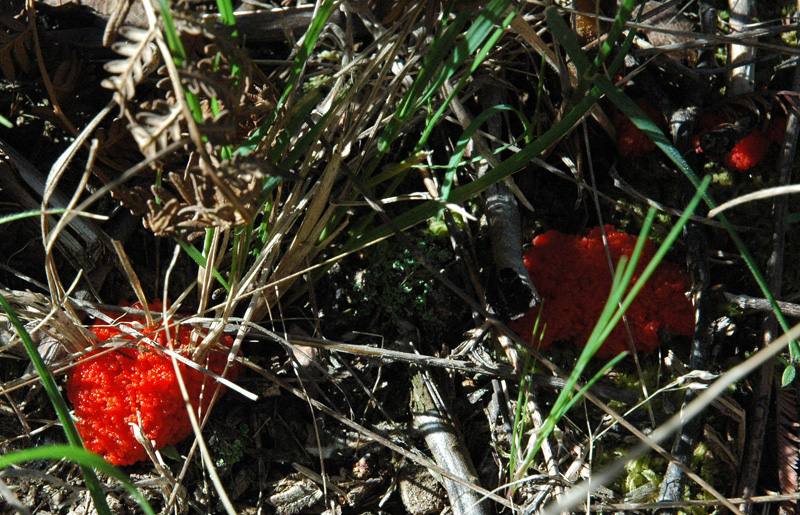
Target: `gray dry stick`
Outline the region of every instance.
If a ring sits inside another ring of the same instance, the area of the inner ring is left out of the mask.
[[[410,404],[415,426],[422,434],[437,464],[445,470],[456,476],[476,485],[480,484],[468,452],[463,442],[463,436],[448,415],[434,402],[422,373],[419,373],[412,377],[412,387]],[[492,511],[488,500],[477,492],[445,477],[443,483],[451,503],[451,507],[454,515],[489,515]]]

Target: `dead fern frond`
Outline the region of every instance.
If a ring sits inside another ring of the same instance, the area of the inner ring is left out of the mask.
[[[725,119],[733,121],[749,116],[753,119],[752,125],[766,125],[772,116],[779,115],[786,115],[791,111],[800,114],[800,93],[789,91],[776,91],[760,91],[731,97],[720,102],[708,109],[720,115]]]
[[[165,187],[152,187],[153,198],[147,201],[148,212],[146,216],[145,225],[157,235],[167,235],[192,232],[212,227],[228,228],[243,225],[247,219],[252,217],[257,208],[264,177],[275,172],[275,168],[259,158],[236,158],[221,164],[218,168],[217,177],[233,191],[238,201],[249,212],[242,215],[221,193],[212,180],[198,167],[191,167],[183,175],[172,172],[168,176],[167,181],[176,191],[177,195]],[[129,200],[135,203],[141,200],[140,192],[130,192]]]
[[[243,113],[242,107],[246,99],[242,92],[241,81],[237,80],[214,64],[214,57],[203,58],[195,65],[188,63],[179,70],[182,82],[186,89],[201,99],[204,119],[198,129],[213,143],[221,145],[228,144],[235,134]],[[211,108],[212,101],[216,106],[216,115]]]
[[[112,50],[126,58],[108,62],[104,67],[112,76],[102,81],[101,86],[114,90],[114,99],[121,107],[134,97],[136,86],[145,78],[156,69],[158,54],[154,41],[155,33],[154,29],[147,30],[133,27],[122,27],[119,32],[126,41],[118,41],[112,45]]]
[[[231,62],[236,62],[241,71],[241,76],[251,77],[256,74],[263,75],[246,52],[242,50],[241,39],[233,35],[233,27],[223,25],[213,18],[207,17],[200,19],[191,12],[176,10],[173,14],[177,26],[183,37],[187,40],[185,45],[187,54],[191,60],[193,54],[197,56],[215,56],[218,52],[220,56],[224,58],[220,65],[225,66]],[[215,48],[209,48],[210,43]]]
[[[130,211],[133,216],[143,216],[148,213],[148,202],[154,198],[151,192],[140,186],[127,187],[127,185],[113,189],[111,193],[112,197],[120,202],[122,206]]]
[[[130,132],[144,156],[150,157],[173,142],[181,139],[182,135],[181,122],[184,118],[180,107],[161,100],[157,100],[151,105],[147,103],[142,105],[143,110],[136,115],[135,121],[131,122]]]
[[[115,41],[127,17],[131,7],[131,0],[113,0],[110,6],[108,20],[105,27],[103,37],[103,45],[108,46]]]
[[[33,34],[28,24],[21,20],[22,14],[12,15],[0,12],[0,70],[8,82],[15,82],[17,73],[17,66],[25,73],[32,68],[32,63],[28,53],[28,46],[32,40]]]
[[[98,155],[113,157],[114,161],[118,164],[128,167],[132,166],[141,160],[141,154],[137,145],[129,132],[127,119],[116,117],[112,121],[109,127],[99,127],[95,134],[98,141]]]

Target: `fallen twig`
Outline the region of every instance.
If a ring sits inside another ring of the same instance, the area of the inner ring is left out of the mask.
[[[727,301],[732,303],[742,310],[752,310],[766,312],[772,312],[772,307],[767,299],[751,297],[746,295],[736,294],[725,292],[724,297]],[[800,305],[782,301],[777,301],[777,304],[783,314],[794,317],[800,317]]]
[[[421,372],[412,377],[411,410],[414,417],[415,425],[424,437],[427,445],[436,461],[444,470],[473,484],[479,485],[479,481],[468,452],[463,442],[463,437],[457,427],[444,411],[435,401],[429,389],[435,388],[430,377],[425,378]],[[449,497],[454,515],[474,514],[478,515],[492,513],[488,500],[472,489],[466,488],[459,483],[445,478],[443,483]]]
[[[691,371],[706,370],[709,362],[708,355],[713,339],[713,309],[710,292],[711,281],[708,258],[707,238],[701,225],[691,222],[686,227],[689,256],[689,268],[692,279],[692,299],[696,312],[695,333],[693,338],[690,365]],[[693,456],[694,450],[704,422],[702,418],[696,417],[683,424],[676,435],[671,452],[678,462],[688,466]],[[659,501],[669,502],[682,500],[686,478],[682,470],[674,462],[669,464],[662,483]],[[682,409],[697,398],[698,391],[689,387],[686,391]]]

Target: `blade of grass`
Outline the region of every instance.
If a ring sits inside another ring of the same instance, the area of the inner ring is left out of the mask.
[[[691,402],[649,435],[642,435],[643,439],[633,448],[628,450],[624,457],[614,461],[602,470],[594,471],[590,479],[585,480],[575,486],[557,502],[549,506],[542,512],[546,515],[556,515],[577,505],[586,499],[587,494],[599,485],[611,483],[616,476],[623,472],[626,464],[631,460],[643,455],[678,431],[681,426],[700,414],[710,405],[730,390],[732,386],[741,381],[756,370],[772,360],[776,359],[780,353],[784,352],[790,341],[800,337],[800,323],[771,344],[762,348],[743,362],[736,365],[727,371],[710,384]],[[724,504],[731,511],[741,513],[734,504]],[[718,499],[725,500],[721,495]]]
[[[443,63],[438,75],[433,80],[422,97],[412,98],[416,103],[414,110],[421,108],[426,104],[432,95],[439,91],[445,81],[452,77],[470,56],[481,48],[475,57],[466,76],[470,75],[482,64],[485,57],[500,37],[514,15],[516,11],[506,14],[511,0],[492,0],[486,6],[455,46]],[[467,9],[463,11],[471,15]]]
[[[673,163],[684,173],[694,186],[698,188],[699,180],[683,157],[658,128],[649,119],[639,107],[607,79],[601,77],[598,81],[598,85],[615,104],[628,116],[633,115],[632,121],[639,122],[646,128],[645,132]],[[765,298],[769,301],[775,315],[784,332],[788,332],[790,328],[779,308],[775,299],[771,292],[763,275],[746,245],[725,216],[720,213],[717,217],[735,244]],[[790,353],[793,361],[800,361],[800,347],[796,341],[791,341],[789,347]],[[705,192],[703,199],[710,209],[716,208],[717,204],[709,194]]]
[[[318,120],[312,124],[311,129],[297,141],[292,142],[292,149],[282,160],[277,157],[282,154],[275,153],[274,157],[280,161],[278,165],[281,169],[288,172],[299,162],[301,157],[307,154],[310,147],[315,143],[319,141],[321,132],[327,127],[327,123],[333,113],[337,113],[336,109],[341,103],[341,99],[336,101],[332,107]],[[297,120],[305,120],[316,106],[318,95],[314,95],[313,102],[309,102],[306,107],[294,118]],[[299,125],[295,127],[293,123],[287,126],[287,133],[295,133],[300,129]],[[288,146],[288,142],[281,150],[281,153]]]
[[[0,216],[0,225],[9,222],[11,222],[27,218],[38,217],[45,215],[63,214],[69,212],[74,213],[78,216],[102,220],[107,220],[107,217],[86,212],[79,212],[68,209],[57,208],[55,209],[50,209],[45,211],[39,210],[33,210],[20,212],[2,216]]]
[[[19,336],[28,355],[36,370],[61,423],[70,447],[74,449],[84,450],[84,446],[73,420],[70,415],[67,405],[49,369],[40,355],[36,346],[29,334],[11,306],[2,294],[0,294],[0,305]],[[111,511],[106,501],[104,493],[97,477],[92,468],[85,466],[80,467],[97,512],[103,515],[111,515]]]
[[[306,62],[311,53],[324,26],[327,22],[334,8],[334,0],[324,0],[312,21],[305,35],[302,43],[294,60],[293,66],[287,81],[287,85],[276,107],[276,112],[286,102],[290,95],[297,87],[296,82],[302,72]]]
[[[217,0],[217,6],[221,21],[223,25],[235,27],[236,23],[233,6],[231,0]],[[239,63],[235,62],[231,62],[231,72],[234,77],[240,78],[241,74],[241,68]],[[215,116],[219,114],[219,110],[216,97],[212,105],[217,112],[214,112]],[[230,36],[235,39],[239,35],[238,31],[234,28]],[[223,55],[218,51],[216,67]],[[230,153],[230,147],[226,145],[223,149]],[[233,156],[227,154],[224,158],[228,159]]]
[[[415,113],[426,105],[447,79],[453,76],[463,64],[480,48],[478,55],[473,58],[472,66],[458,84],[462,85],[484,60],[490,49],[494,46],[515,13],[506,14],[511,0],[491,0],[481,11],[459,41],[463,28],[472,14],[465,10],[457,12],[454,19],[446,26],[442,25],[425,55],[420,71],[379,138],[377,152],[361,170],[362,180],[373,185],[377,182],[371,176],[401,129]],[[391,234],[392,230],[387,224],[382,225],[383,234],[371,232],[369,238],[362,237],[374,218],[371,213],[351,230],[352,237],[344,248],[351,250]],[[442,117],[447,106],[459,88],[456,88],[434,115],[428,118],[424,132],[413,154],[419,154],[430,132]],[[409,224],[399,223],[402,229],[438,214],[445,204],[434,201],[427,204],[424,213],[415,212],[420,217]],[[382,195],[390,195],[403,179],[405,170],[385,188]]]
[[[454,147],[454,151],[446,168],[444,180],[442,182],[440,197],[442,201],[448,201],[456,170],[466,149],[467,145],[477,130],[490,118],[495,114],[502,111],[512,111],[518,114],[523,123],[527,123],[525,119],[517,109],[507,105],[498,105],[489,108],[480,113],[470,124],[464,131]]]
[[[488,15],[484,17],[484,23],[471,26],[461,43],[464,43],[466,55],[470,55],[474,50],[470,46],[485,41],[476,55],[467,73],[464,74],[444,101],[430,118],[416,147],[415,152],[423,149],[433,129],[440,121],[449,107],[452,100],[461,90],[473,74],[483,63],[486,57],[516,15],[516,9],[503,16],[508,7],[506,2],[493,3],[488,4],[486,11]],[[452,63],[448,60],[444,66],[443,72],[431,89],[431,93],[437,90],[444,85],[445,81],[453,75],[457,69],[456,63]],[[452,55],[460,55],[457,47]]]
[[[590,88],[587,95],[577,100],[573,108],[541,136],[479,178],[452,191],[448,200],[453,203],[460,203],[481,192],[491,185],[496,183],[518,171],[569,132],[585,115],[602,95],[598,87]],[[444,205],[439,200],[431,200],[409,210],[395,218],[394,222],[398,227],[405,229],[436,215]],[[385,224],[369,231],[357,232],[360,236],[348,242],[344,247],[343,252],[349,252],[389,236],[393,230]],[[624,64],[624,53],[619,53],[609,67],[609,73],[615,73]],[[623,45],[623,51],[630,45],[633,36],[631,32]],[[544,10],[558,16],[558,11],[554,6]],[[586,56],[581,56],[584,69],[590,64]]]
[[[482,176],[458,188],[452,190],[448,202],[460,203],[483,191],[488,187],[511,175],[519,170],[564,136],[586,113],[594,104],[600,95],[593,90],[591,94],[585,98],[572,110],[540,137],[535,140]],[[399,228],[405,229],[436,215],[444,204],[436,200],[431,200],[417,206],[396,217],[394,221]],[[392,232],[391,228],[384,224],[372,230],[364,232],[359,239],[349,242],[343,250],[348,251],[389,236]]]
[[[469,14],[465,11],[458,12],[455,18],[447,27],[440,36],[435,37],[428,52],[424,58],[418,74],[411,87],[402,100],[380,137],[378,143],[378,153],[367,167],[367,175],[376,168],[378,163],[396,137],[402,127],[417,107],[419,99],[429,97],[425,90],[446,57],[447,53],[452,49],[458,36],[462,33],[463,28],[468,20]]]
[[[183,251],[187,253],[198,265],[204,268],[206,267],[207,262],[205,258],[199,250],[190,244],[179,239],[174,240],[180,245]],[[231,287],[228,283],[216,269],[212,269],[212,276],[229,292]]]
[[[511,0],[493,0],[488,3],[464,34],[462,29],[472,15],[467,9],[457,12],[455,17],[439,36],[435,37],[430,49],[426,54],[417,77],[379,138],[378,151],[365,168],[365,177],[369,177],[375,169],[403,126],[416,111],[426,106],[431,98],[441,87],[480,47],[484,46],[475,58],[471,67],[459,83],[461,86],[483,61],[513,17],[513,13],[504,17]],[[424,145],[432,129],[438,122],[449,104],[452,94],[430,118],[414,152],[419,151]]]
[[[517,457],[525,428],[522,423],[523,411],[523,406],[527,406],[530,393],[530,382],[528,378],[528,374],[524,374],[520,382],[517,401],[514,413],[514,417],[512,431],[511,447],[509,455],[509,477],[513,477],[516,469]],[[530,354],[526,354],[523,370],[528,370],[530,359]]]
[[[220,15],[220,19],[223,24],[230,26],[234,26],[236,23],[233,6],[231,0],[217,0],[217,8]]]
[[[95,469],[119,481],[147,515],[156,515],[153,509],[125,473],[99,456],[84,449],[68,445],[50,445],[16,451],[0,455],[0,471],[13,465],[36,460],[59,460],[64,459],[79,464],[82,468]]]
[[[581,79],[575,90],[575,95],[583,96],[586,90],[592,87],[603,64],[610,54],[629,20],[636,2],[635,0],[626,0],[620,3],[618,11],[615,17],[615,21],[604,40],[598,53],[594,60],[590,62],[574,37],[568,38],[557,37],[560,43],[565,46],[568,54],[574,61]],[[554,30],[551,20],[557,17],[563,26],[567,25],[557,12],[556,7],[552,6],[546,10],[546,17],[549,28]],[[620,52],[620,56],[624,57],[633,38],[635,31],[631,31]],[[578,45],[577,50],[572,45]]]
[[[172,16],[169,0],[159,0],[164,28],[168,46],[172,55],[172,59],[176,66],[181,67],[187,58],[187,55],[181,41]],[[198,96],[183,87],[185,97],[194,118],[197,123],[202,122],[203,118],[202,110]]]
[[[638,281],[632,286],[630,291],[622,302],[621,306],[608,323],[608,327],[598,337],[603,339],[607,338],[613,328],[619,321],[644,285],[646,281],[652,274],[658,265],[663,259],[680,234],[683,227],[696,208],[707,189],[711,181],[711,177],[707,176],[702,181],[697,192],[678,221],[665,238],[652,259],[644,269]]]

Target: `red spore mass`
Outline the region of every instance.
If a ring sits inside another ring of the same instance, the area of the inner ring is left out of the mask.
[[[87,449],[101,455],[114,465],[128,465],[147,458],[146,452],[134,436],[132,424],[139,425],[156,450],[179,443],[193,432],[171,358],[145,343],[140,342],[133,348],[121,348],[110,351],[99,350],[86,356],[70,371],[67,384],[68,397],[75,407],[76,425]],[[159,327],[141,328],[145,321],[144,317],[125,316],[112,326],[98,321],[91,329],[101,342],[113,337],[134,340],[117,326],[139,324],[137,330],[162,346],[169,347],[166,331]],[[202,412],[206,412],[217,383],[205,374],[180,363],[179,368],[194,409],[200,406]],[[170,329],[173,349],[187,356],[192,328],[180,326]],[[211,350],[202,366],[217,374],[222,374],[227,358],[227,350]],[[225,376],[233,380],[241,374],[241,365],[234,365]],[[229,348],[233,340],[224,334],[218,342]],[[153,302],[150,306],[151,311],[161,311],[161,302]]]
[[[601,231],[599,227],[588,231],[584,236],[570,235],[549,231],[536,237],[531,248],[525,253],[524,260],[530,276],[542,299],[540,328],[545,327],[541,341],[538,335],[530,344],[543,350],[549,350],[554,342],[570,340],[581,346],[585,345],[602,311],[611,289],[612,277],[602,239]],[[651,353],[660,346],[658,330],[663,329],[678,335],[692,335],[694,328],[694,310],[686,295],[690,288],[687,274],[673,264],[662,261],[629,308],[626,313],[636,350]],[[619,232],[611,225],[605,226],[611,258],[616,267],[622,256],[630,256],[636,244],[637,236]],[[620,322],[598,351],[596,357],[612,357],[630,348],[624,325]],[[522,318],[508,325],[529,342],[540,308],[538,306]],[[634,284],[655,253],[655,246],[649,239],[645,244],[631,283]]]
[[[770,140],[758,130],[755,131],[746,136],[725,156],[724,161],[725,166],[730,170],[742,172],[748,170],[763,161],[769,149]]]
[[[719,132],[727,138],[737,134],[734,124],[726,123],[722,115],[712,112],[702,113],[698,120],[698,131],[694,137],[694,145],[696,153],[703,154],[711,161],[715,161],[721,158],[724,165],[731,171],[744,172],[759,164],[766,158],[771,143],[781,143],[785,131],[786,119],[781,116],[776,116],[771,119],[767,127],[758,127],[753,129],[747,134],[739,139],[727,153],[717,155],[713,148],[709,149],[700,145],[704,136],[710,133]]]
[[[617,146],[619,155],[626,159],[633,159],[641,157],[657,148],[655,143],[624,114],[618,111],[614,116],[613,121],[614,126],[617,133]],[[645,99],[637,99],[636,103],[645,113],[660,129],[664,130],[666,126],[663,115],[658,110],[651,102]]]

